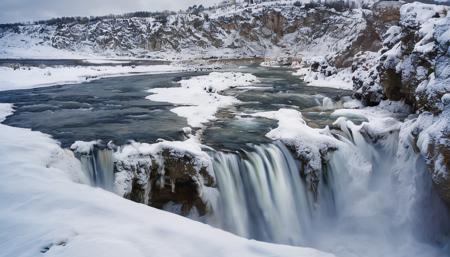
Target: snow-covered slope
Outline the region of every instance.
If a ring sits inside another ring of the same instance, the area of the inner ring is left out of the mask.
[[[87,179],[81,170],[80,164],[70,151],[61,149],[55,141],[45,134],[28,130],[0,125],[0,193],[2,197],[0,203],[0,256],[66,256],[102,256],[106,257],[123,256],[190,256],[194,257],[227,256],[260,256],[331,257],[332,255],[311,249],[270,244],[240,238],[231,234],[185,218],[126,200],[112,193],[83,184]],[[10,112],[11,105],[0,105],[2,118]]]

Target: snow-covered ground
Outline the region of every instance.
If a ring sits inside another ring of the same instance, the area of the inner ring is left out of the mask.
[[[0,91],[20,89],[25,89],[55,85],[74,83],[79,83],[90,80],[105,77],[120,76],[128,74],[152,74],[174,72],[185,70],[188,69],[181,66],[168,65],[122,66],[119,65],[115,66],[70,66],[48,67],[22,67],[15,69],[8,67],[0,67]]]
[[[0,256],[39,256],[45,252],[45,256],[166,256],[200,257],[221,256],[260,256],[331,257],[331,255],[312,249],[271,244],[248,240],[191,220],[124,199],[110,192],[83,184],[86,180],[79,162],[70,151],[61,149],[55,140],[42,133],[0,124],[0,185],[0,245],[1,249]],[[12,110],[10,104],[1,104],[1,119]]]
[[[232,96],[221,95],[221,92],[227,89],[238,87],[250,86],[259,80],[252,74],[236,72],[213,72],[208,75],[193,77],[189,79],[180,81],[180,87],[166,88],[158,88],[147,90],[152,94],[146,98],[153,101],[167,102],[179,105],[189,105],[173,108],[171,111],[182,117],[186,118],[189,125],[193,127],[201,127],[202,124],[214,119],[215,115],[219,108],[223,108],[239,102],[237,99]]]
[[[329,76],[325,76],[318,72],[314,72],[309,68],[299,68],[294,74],[294,75],[302,77],[307,84],[311,86],[320,87],[326,87],[342,89],[349,90],[353,90],[352,74],[350,69],[344,69],[333,75]]]

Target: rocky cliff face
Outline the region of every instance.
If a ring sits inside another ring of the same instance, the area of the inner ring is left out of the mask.
[[[390,27],[384,35],[383,47],[378,53],[372,52],[361,53],[355,57],[353,78],[355,95],[368,105],[377,105],[381,100],[386,99],[397,101],[403,101],[412,107],[419,115],[416,121],[417,125],[412,137],[416,138],[418,148],[427,161],[433,182],[444,200],[450,205],[449,149],[450,119],[448,113],[450,106],[450,19],[448,7],[415,3],[403,5],[400,9],[400,21],[398,25]]]
[[[355,85],[355,90],[359,93],[362,100],[371,105],[378,104],[383,97],[396,101],[402,100],[414,107],[415,110],[430,111],[436,114],[443,110],[442,96],[449,91],[449,74],[448,70],[449,56],[448,48],[450,43],[448,33],[450,23],[447,11],[447,7],[421,4],[417,3],[401,6],[401,19],[398,25],[390,27],[384,35],[383,47],[379,53],[365,53],[356,58],[354,79]],[[368,67],[363,68],[364,64]]]
[[[402,9],[402,19],[399,26],[392,28],[386,36],[385,46],[380,60],[381,64],[379,68],[380,76],[380,82],[383,84],[386,97],[392,100],[403,100],[412,106],[417,110],[430,111],[434,113],[439,113],[442,109],[441,97],[449,90],[450,74],[448,66],[450,59],[450,54],[448,50],[450,46],[450,37],[448,34],[450,26],[450,18],[447,13],[447,8],[442,6],[430,6],[415,4],[417,5],[405,5]]]
[[[329,55],[337,67],[349,67],[355,54],[360,51],[377,51],[381,46],[380,35],[391,22],[396,22],[397,14],[388,8],[362,9],[342,9],[338,11],[332,8],[321,6],[314,7],[297,5],[291,2],[271,2],[248,7],[242,6],[208,10],[202,10],[144,18],[103,18],[45,22],[38,24],[4,26],[0,27],[0,43],[6,56],[11,43],[19,40],[21,44],[30,47],[46,45],[54,48],[99,55],[112,55],[171,58],[208,57],[274,57],[287,56],[300,59],[304,56],[319,55]]]

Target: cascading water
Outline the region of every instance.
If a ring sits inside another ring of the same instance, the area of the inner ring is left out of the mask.
[[[83,169],[86,174],[90,180],[91,185],[100,187],[107,190],[112,191],[114,186],[114,162],[111,150],[107,149],[99,149],[95,148],[88,154],[81,154],[79,157]]]
[[[294,159],[287,148],[281,144],[254,147],[255,152],[245,152],[242,158],[235,154],[218,153],[215,157],[214,168],[220,194],[220,199],[215,209],[218,215],[214,221],[218,226],[242,236],[271,242],[297,244],[305,243],[301,233],[309,230],[311,217],[311,198],[309,193],[300,177],[298,161]]]
[[[323,172],[316,199],[306,185],[301,176],[300,163],[284,145],[279,143],[254,147],[254,151],[239,154],[225,153],[214,153],[214,168],[220,197],[213,205],[213,214],[205,222],[245,237],[272,242],[314,247],[335,253],[339,256],[448,256],[450,252],[444,241],[450,230],[450,216],[448,210],[435,193],[423,159],[410,146],[406,148],[408,138],[400,138],[398,130],[392,130],[372,142],[361,132],[359,127],[348,121],[344,121],[341,126],[343,133],[336,136],[341,143],[337,150],[329,154],[327,170]]]

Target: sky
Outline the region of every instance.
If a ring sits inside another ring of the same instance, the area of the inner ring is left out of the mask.
[[[63,16],[85,16],[96,15],[119,14],[136,11],[149,11],[172,10],[176,11],[195,4],[202,4],[206,6],[212,5],[222,0],[74,0],[0,0],[0,23],[7,23],[33,21]]]

